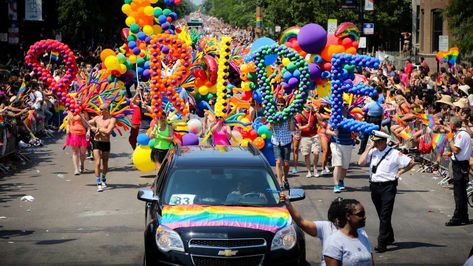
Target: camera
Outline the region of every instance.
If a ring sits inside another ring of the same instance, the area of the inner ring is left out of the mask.
[[[372,169],[371,170],[372,174],[375,174],[377,170],[377,166],[372,166]]]

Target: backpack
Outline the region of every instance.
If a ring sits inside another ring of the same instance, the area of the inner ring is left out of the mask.
[[[418,149],[421,154],[429,154],[432,150],[432,140],[430,134],[425,134],[421,136],[419,141],[419,145]]]

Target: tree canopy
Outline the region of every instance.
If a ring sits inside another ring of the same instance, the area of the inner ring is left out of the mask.
[[[263,9],[263,22],[264,26],[267,30],[266,35],[276,38],[276,34],[271,35],[272,30],[277,25],[284,29],[295,25],[302,26],[308,23],[317,23],[326,28],[328,18],[337,19],[339,23],[347,21],[353,22],[357,24],[361,27],[360,15],[361,7],[356,5],[353,9],[341,8],[341,0],[280,0],[276,1],[262,0],[206,0],[203,5],[203,9],[207,14],[221,18],[226,22],[231,24],[240,26],[255,25],[255,13],[256,5],[259,4]],[[370,45],[374,45],[376,49],[395,50],[399,49],[400,32],[411,31],[411,0],[385,0],[376,2],[374,11],[363,11],[363,22],[375,23],[375,35],[369,36],[368,41]],[[361,4],[365,1],[357,1]]]
[[[471,1],[456,0],[452,0],[449,6],[445,11],[448,21],[449,28],[451,32],[455,38],[454,44],[460,48],[460,53],[463,55],[471,54],[473,51],[473,5],[465,3]]]

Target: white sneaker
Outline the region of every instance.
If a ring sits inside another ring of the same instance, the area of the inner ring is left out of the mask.
[[[103,190],[102,185],[97,185],[97,192],[103,192]]]
[[[76,170],[74,173],[74,175],[80,175],[80,171]]]
[[[321,171],[322,176],[323,175],[328,175],[332,173],[330,171],[327,166],[325,169]]]
[[[101,182],[101,185],[103,189],[107,188],[107,184],[105,182]]]
[[[291,173],[293,175],[297,175],[298,173],[298,172],[297,168],[292,168]]]
[[[312,173],[309,171],[308,170],[306,177],[308,178],[312,177]]]
[[[313,170],[315,171],[313,173],[314,177],[319,177],[320,176],[317,170]]]

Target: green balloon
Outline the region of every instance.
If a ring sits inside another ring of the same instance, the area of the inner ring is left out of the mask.
[[[131,4],[132,0],[124,0],[124,3],[127,4]]]
[[[127,38],[128,41],[136,41],[137,38],[133,35],[131,33]]]
[[[292,73],[293,72],[297,69],[297,66],[292,62],[285,68]]]
[[[135,23],[135,24],[130,25],[130,30],[131,32],[136,34],[137,33],[139,32],[140,28],[140,26],[139,25]]]
[[[161,8],[159,7],[155,7],[153,13],[153,14],[157,19],[161,14],[162,16],[163,12]]]
[[[248,73],[248,79],[254,82],[256,81],[257,77],[256,73]]]
[[[144,65],[145,61],[143,58],[139,57],[137,60],[138,67],[139,65],[140,67]]]
[[[126,60],[126,58],[123,54],[119,53],[118,52],[117,56],[116,56],[119,61],[119,62],[123,64]]]
[[[206,96],[207,101],[208,101],[214,98],[216,96],[214,94],[210,93],[209,92]]]
[[[197,93],[194,95],[194,99],[197,101],[195,102],[198,102],[202,101],[202,95]]]
[[[169,16],[172,12],[172,11],[168,9],[164,9],[163,12],[163,13],[165,16]]]

